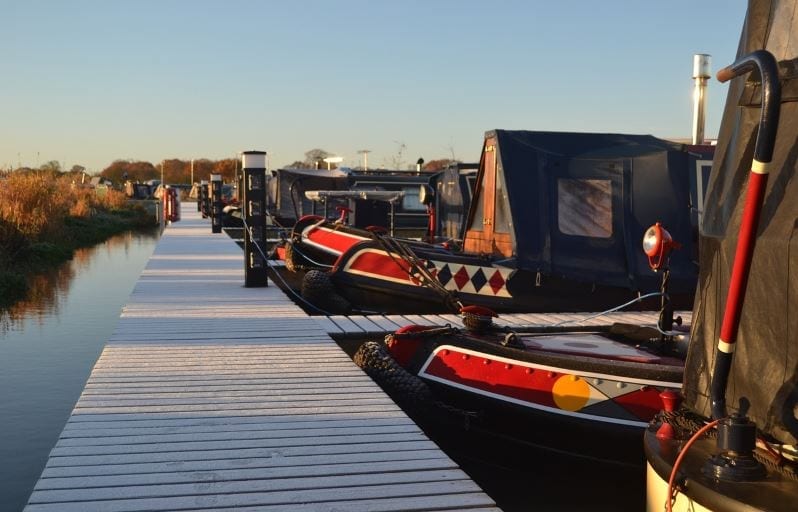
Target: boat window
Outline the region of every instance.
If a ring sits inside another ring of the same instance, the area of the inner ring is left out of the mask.
[[[426,207],[420,202],[419,197],[420,188],[417,184],[416,186],[403,188],[404,195],[402,201],[402,208],[407,211],[425,211]]]
[[[473,196],[475,188],[476,178],[476,174],[474,174],[474,175],[466,177],[466,181],[468,185],[468,197],[469,201],[473,199]]]
[[[612,234],[612,189],[610,180],[588,179],[558,179],[558,227],[561,232],[568,235],[602,238],[609,238]]]
[[[511,217],[509,209],[509,200],[507,196],[507,192],[504,185],[503,171],[500,165],[497,168],[495,182],[495,199],[494,232],[499,233],[509,233],[511,230]]]
[[[475,197],[476,201],[474,208],[473,220],[469,228],[474,230],[481,231],[484,227],[483,220],[484,222],[484,206],[483,204],[485,200],[485,185],[484,187],[485,178],[478,182],[480,189],[478,193]]]

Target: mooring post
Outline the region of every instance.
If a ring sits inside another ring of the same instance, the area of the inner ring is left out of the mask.
[[[242,155],[243,181],[242,213],[244,220],[245,287],[256,287],[267,286],[266,262],[264,258],[266,249],[265,245],[266,239],[264,235],[266,198],[266,152],[260,151],[244,151]]]
[[[202,212],[202,187],[201,183],[196,183],[192,185],[196,187],[197,212]]]
[[[211,205],[210,186],[210,182],[206,180],[204,187],[204,201],[203,206],[206,218],[211,216]]]
[[[199,210],[203,219],[208,217],[207,199],[208,199],[208,180],[201,180],[200,184],[199,193]]]
[[[173,201],[172,190],[169,185],[165,185],[163,189],[163,194],[164,212],[166,223],[171,223],[173,220],[173,208],[174,210]]]
[[[212,233],[221,233],[222,229],[222,213],[223,209],[222,198],[222,176],[219,174],[211,174],[211,184],[210,188],[211,192],[211,217]]]

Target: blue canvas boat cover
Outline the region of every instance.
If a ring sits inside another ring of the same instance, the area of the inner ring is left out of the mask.
[[[504,253],[505,264],[586,282],[631,288],[645,293],[658,290],[659,276],[650,270],[641,242],[647,228],[659,221],[683,247],[672,254],[670,266],[672,291],[682,293],[694,290],[698,274],[696,241],[701,186],[711,163],[711,147],[692,147],[646,135],[495,130],[486,133],[481,167],[474,202],[469,215],[467,237],[485,229],[485,219],[489,219],[492,232],[509,232],[513,254]],[[485,151],[495,151],[496,191],[486,191],[486,163]],[[495,206],[491,216],[488,196],[494,194]]]

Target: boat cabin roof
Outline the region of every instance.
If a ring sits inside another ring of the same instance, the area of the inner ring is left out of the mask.
[[[686,146],[647,135],[493,130],[486,133],[472,202],[466,222],[464,252],[488,255],[507,265],[604,284],[645,289],[656,285],[658,277],[650,270],[641,246],[642,237],[648,227],[659,221],[685,248],[671,257],[672,284],[676,289],[694,287],[697,274],[693,246],[697,227],[693,225],[695,181],[702,182],[712,158],[687,150]]]

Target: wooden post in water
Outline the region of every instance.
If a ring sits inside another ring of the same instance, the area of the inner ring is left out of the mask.
[[[242,216],[244,220],[245,287],[256,287],[267,286],[266,262],[264,257],[266,250],[266,237],[264,236],[266,199],[266,152],[260,151],[244,151],[242,155],[243,181],[242,194]]]
[[[221,233],[222,229],[222,215],[223,211],[222,198],[222,176],[219,174],[212,174],[210,182],[211,200],[211,207],[210,211],[211,215],[211,219],[212,233]]]
[[[199,190],[199,202],[198,209],[201,213],[202,218],[207,218],[208,216],[207,200],[208,190],[208,180],[201,180]]]

